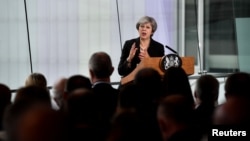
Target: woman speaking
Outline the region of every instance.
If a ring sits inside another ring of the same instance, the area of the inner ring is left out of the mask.
[[[157,24],[154,18],[147,16],[143,16],[145,17],[140,18],[136,25],[136,29],[138,30],[139,36],[139,37],[125,41],[125,43],[124,43],[120,60],[118,67],[118,73],[123,77],[127,75],[133,71],[136,67],[138,63],[145,58],[150,57],[160,57],[164,56],[164,45],[152,39],[152,37],[157,28]]]

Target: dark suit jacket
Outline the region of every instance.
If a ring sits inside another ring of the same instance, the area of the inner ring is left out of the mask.
[[[93,91],[96,97],[96,101],[99,111],[100,115],[103,119],[104,120],[109,120],[113,115],[116,109],[118,101],[118,95],[119,91],[111,86],[111,84],[107,83],[100,82],[93,86]]]
[[[122,52],[120,59],[120,61],[118,67],[118,72],[121,76],[125,76],[132,72],[136,67],[138,63],[140,63],[139,55],[140,47],[140,38],[133,38],[135,39],[127,40],[125,43],[123,47]],[[150,44],[148,48],[148,53],[150,57],[160,57],[164,56],[164,48],[163,44],[160,43],[156,41],[151,38]],[[131,67],[128,67],[127,57],[129,56],[130,50],[134,41],[136,44],[136,48],[138,48],[138,49],[131,63]]]

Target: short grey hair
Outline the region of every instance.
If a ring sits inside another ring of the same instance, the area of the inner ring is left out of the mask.
[[[152,32],[154,33],[155,32],[157,28],[157,24],[154,18],[153,17],[145,16],[141,18],[140,18],[136,25],[136,29],[138,30],[140,25],[142,24],[149,23],[151,24],[152,28]]]
[[[92,54],[89,60],[89,69],[93,71],[93,72],[96,76],[98,78],[105,78],[110,77],[111,73],[112,75],[113,69],[112,62],[110,56],[105,52],[99,51],[101,52],[96,52]]]

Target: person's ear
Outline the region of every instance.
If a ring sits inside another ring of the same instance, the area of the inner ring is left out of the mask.
[[[94,76],[94,72],[93,71],[89,69],[90,78],[93,78]]]

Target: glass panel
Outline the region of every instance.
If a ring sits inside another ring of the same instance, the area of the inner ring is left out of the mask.
[[[27,76],[31,71],[30,66],[29,53],[29,49],[27,37],[27,33],[25,13],[24,2],[19,0],[1,0],[0,3],[0,51],[0,83],[3,83],[9,86],[10,88],[15,89],[19,87],[24,85],[24,82]]]
[[[250,51],[248,46],[249,44],[249,30],[248,25],[249,27],[250,7],[249,9],[250,3],[248,0],[219,0],[221,1],[215,0],[205,0],[205,7],[204,11],[205,11],[204,17],[205,21],[205,35],[204,33],[205,41],[205,59],[206,69],[211,72],[224,72],[228,73],[240,71],[246,71],[250,72],[249,66],[246,61],[250,59],[249,55]]]
[[[234,13],[233,8],[232,1],[224,0],[205,0],[204,11],[204,28],[204,32],[205,44],[204,48],[205,52],[205,69],[210,72],[218,72],[229,73],[239,71],[239,67],[237,53],[238,55],[237,46],[235,32]]]
[[[185,56],[191,56],[195,57],[195,65],[199,65],[198,62],[200,62],[196,59],[200,59],[198,57],[199,54],[197,53],[202,53],[197,51],[199,51],[198,44],[198,30],[197,26],[198,12],[198,4],[196,0],[186,0],[185,3],[185,50]]]
[[[246,72],[250,72],[250,67],[249,63],[250,57],[250,47],[249,49],[250,41],[249,39],[250,35],[250,27],[249,29],[250,21],[250,4],[249,0],[234,0],[233,3],[234,12],[235,16],[234,20],[235,20],[235,28],[237,42],[238,52],[239,70],[242,71]]]
[[[116,61],[119,56],[120,49],[119,46],[119,36],[117,20],[116,4],[114,1],[106,0],[53,0],[27,0],[28,5],[30,29],[32,44],[32,53],[34,65],[34,71],[43,73],[48,79],[48,85],[52,85],[56,79],[62,76],[67,77],[74,74],[81,74],[89,77],[88,66],[88,60],[94,51],[104,51],[110,54],[115,67],[118,62]],[[119,81],[120,79],[116,71],[112,74],[112,81]]]

